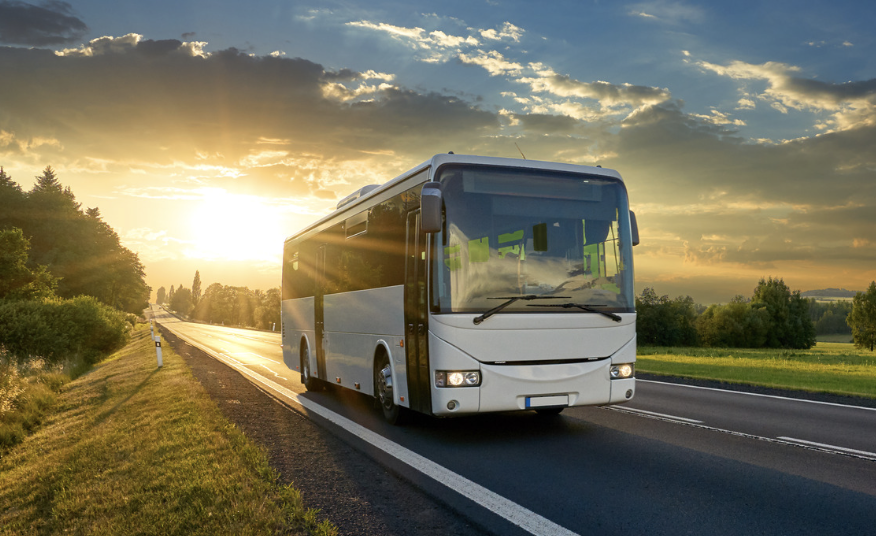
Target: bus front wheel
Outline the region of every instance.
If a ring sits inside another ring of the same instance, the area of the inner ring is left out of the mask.
[[[389,423],[394,425],[403,423],[406,419],[408,410],[394,403],[394,397],[391,370],[388,357],[385,353],[381,352],[378,356],[374,370],[375,396],[377,402],[381,409],[385,419]]]

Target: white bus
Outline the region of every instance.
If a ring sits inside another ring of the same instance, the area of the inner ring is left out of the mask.
[[[319,389],[329,383],[376,397],[387,421],[395,423],[411,411],[441,416],[533,409],[541,414],[557,414],[568,406],[617,404],[632,399],[635,389],[636,334],[632,246],[639,242],[635,216],[629,209],[626,187],[617,171],[602,168],[524,160],[449,154],[438,155],[385,184],[367,186],[342,200],[335,211],[285,240],[282,291],[282,342],[285,365],[299,372],[307,390]]]

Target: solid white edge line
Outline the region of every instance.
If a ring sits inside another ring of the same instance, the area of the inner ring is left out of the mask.
[[[618,411],[622,411],[639,413],[668,418],[669,419],[681,421],[691,423],[702,423],[703,421],[670,415],[634,408],[624,406],[622,407],[617,407]]]
[[[683,387],[706,390],[717,391],[724,393],[729,393],[753,396],[808,403],[833,406],[845,408],[851,408],[872,411],[876,411],[876,408],[820,401],[787,397],[772,395],[724,389],[683,384],[679,383],[665,382],[653,380],[647,380],[636,378],[637,382],[653,383],[657,384]]]
[[[832,445],[809,441],[795,438],[780,436],[779,439],[809,445],[855,454],[870,457],[876,460],[876,453]]]
[[[342,428],[400,461],[532,534],[536,536],[578,536],[577,534],[488,489],[481,486],[454,472],[308,399],[301,397],[296,393],[252,371],[238,363],[225,360],[223,354],[219,354],[197,342],[187,340],[187,342],[249,377],[255,382],[274,392],[274,396],[294,403]],[[182,334],[166,325],[169,331],[183,339]]]

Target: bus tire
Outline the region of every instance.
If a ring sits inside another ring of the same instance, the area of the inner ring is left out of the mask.
[[[375,362],[374,373],[375,399],[383,414],[384,418],[389,424],[396,425],[403,424],[407,419],[408,413],[408,409],[397,405],[394,401],[393,388],[390,381],[388,385],[386,381],[387,374],[384,369],[391,370],[388,356],[385,351],[379,351]]]
[[[307,391],[319,391],[321,387],[321,382],[316,377],[312,376],[311,370],[309,350],[308,346],[306,344],[302,344],[300,352],[301,358],[301,382]]]

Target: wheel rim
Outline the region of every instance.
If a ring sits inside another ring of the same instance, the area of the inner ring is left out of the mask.
[[[303,351],[302,359],[303,357],[303,363],[302,372],[305,378],[305,381],[308,381],[310,379],[309,358],[309,351],[305,348]]]
[[[391,393],[391,388],[388,387],[385,379],[389,365],[387,364],[376,371],[377,378],[378,394],[379,400],[382,406],[387,409],[391,409],[393,403]]]

